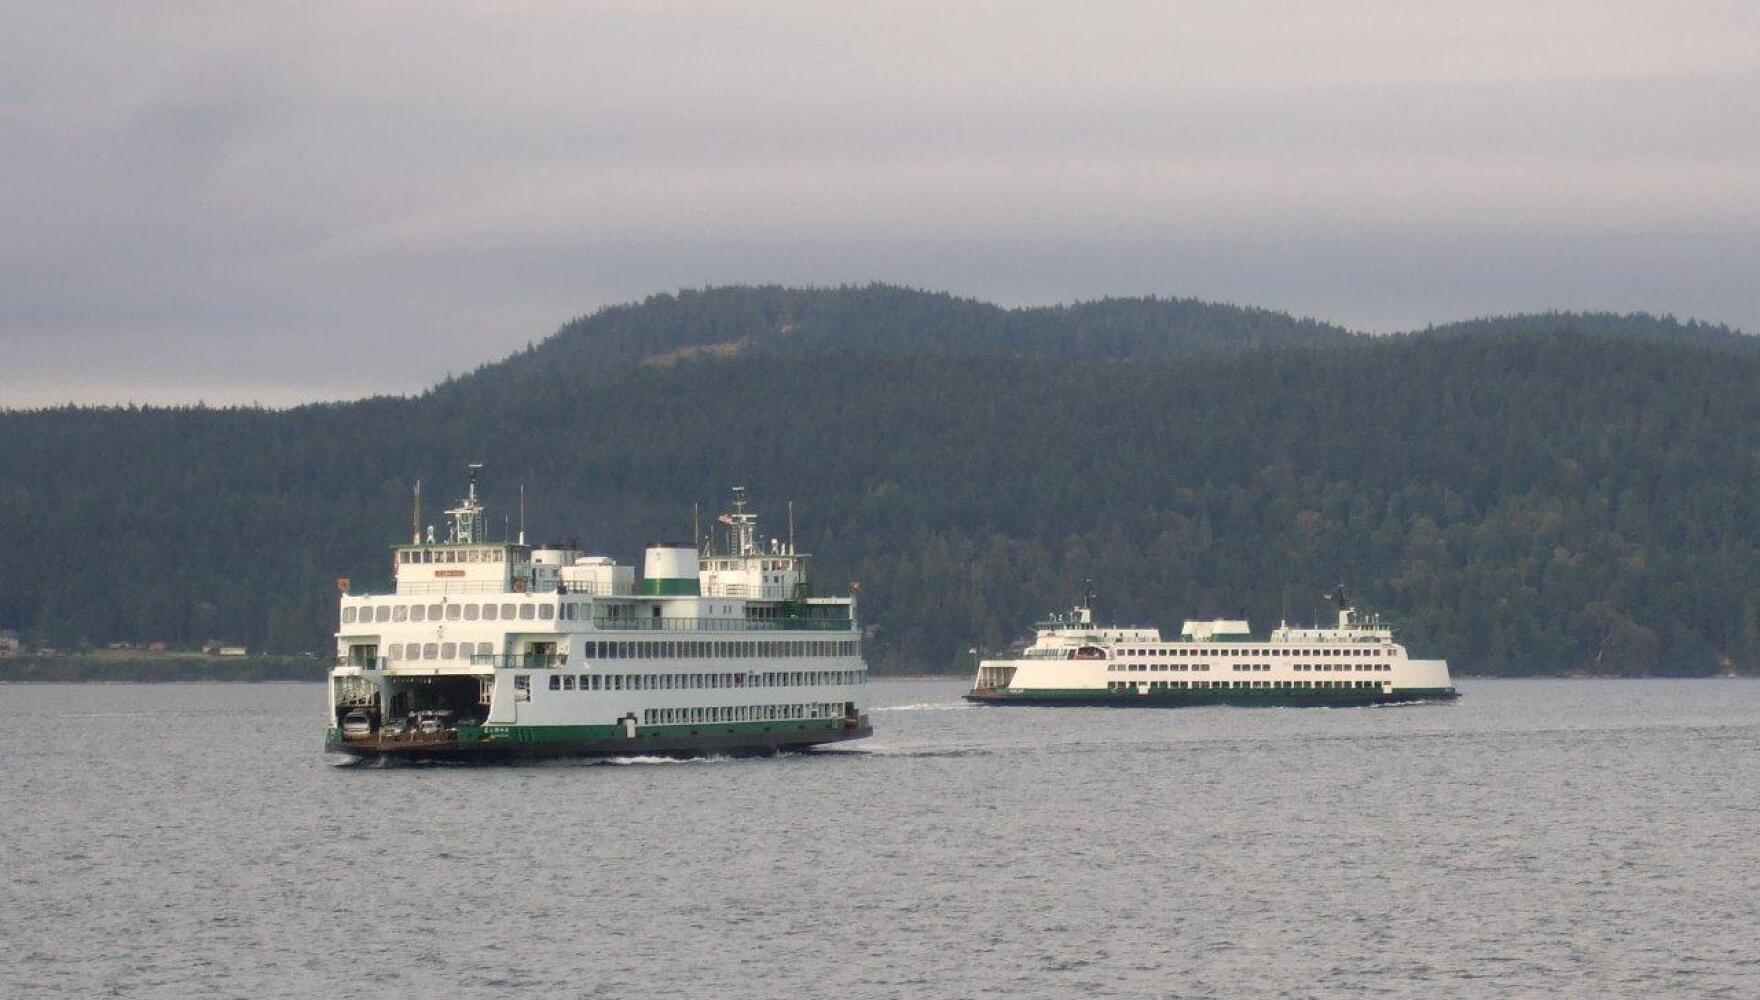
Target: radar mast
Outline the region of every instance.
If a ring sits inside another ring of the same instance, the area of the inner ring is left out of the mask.
[[[484,519],[484,508],[478,498],[477,489],[478,471],[483,468],[483,463],[470,463],[467,496],[455,507],[446,511],[446,516],[451,520],[449,544],[477,544],[486,540],[486,523]]]

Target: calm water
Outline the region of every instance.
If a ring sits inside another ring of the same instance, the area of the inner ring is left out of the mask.
[[[1468,682],[1459,705],[1353,710],[1073,710],[964,708],[958,682],[876,683],[877,736],[860,748],[765,760],[401,769],[338,766],[319,751],[321,687],[302,685],[0,685],[7,723],[0,731],[0,996],[223,996],[414,995],[666,997],[1279,996],[1760,996],[1760,682]]]

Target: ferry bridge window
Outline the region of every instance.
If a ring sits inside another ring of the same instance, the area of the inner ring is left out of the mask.
[[[403,622],[407,620],[410,610],[408,606],[400,604],[393,609],[393,615],[392,620],[395,622]]]
[[[519,618],[522,620],[530,620],[534,619],[536,610],[535,606],[530,604],[521,604],[519,607]]]
[[[354,623],[357,619],[357,609],[353,607],[345,607],[342,611],[342,623]]]

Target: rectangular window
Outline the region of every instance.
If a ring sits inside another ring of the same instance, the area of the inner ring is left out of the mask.
[[[549,678],[549,687],[551,691],[560,690],[561,686],[561,677],[557,675],[551,675]]]
[[[516,615],[516,605],[512,603],[503,603],[501,606],[500,616],[501,620],[513,620]]]
[[[519,607],[519,616],[520,620],[533,620],[537,611],[533,604],[521,604]]]
[[[438,659],[440,647],[438,643],[431,642],[423,644],[423,658],[429,660]]]
[[[399,605],[394,608],[392,621],[397,622],[403,622],[408,619],[410,608],[405,605]]]
[[[575,679],[574,675],[563,675],[563,690],[571,691],[575,689]]]
[[[554,606],[550,604],[542,604],[537,607],[538,618],[542,620],[552,620],[554,617]]]
[[[498,614],[498,606],[494,604],[487,604],[482,607],[482,619],[490,621],[497,620]]]
[[[463,616],[465,621],[475,621],[479,620],[480,614],[480,606],[476,604],[469,604],[464,606],[464,612]]]

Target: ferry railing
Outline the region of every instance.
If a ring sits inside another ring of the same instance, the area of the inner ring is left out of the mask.
[[[509,592],[509,586],[502,581],[420,581],[398,582],[395,594],[401,596],[422,596],[456,594],[500,594]]]
[[[702,591],[702,596],[778,600],[784,600],[792,597],[791,588],[781,585],[764,585],[752,586],[740,584],[721,584],[710,586]]]
[[[605,631],[722,631],[733,632],[756,631],[851,631],[856,627],[853,619],[798,619],[686,618],[650,618],[594,617],[592,621],[594,628]]]
[[[519,589],[517,582],[511,585],[498,581],[414,581],[398,582],[395,591],[396,596],[475,595],[489,594],[503,595],[547,596],[553,594],[591,596],[634,596],[635,585],[627,583],[601,583],[590,581],[547,581],[541,586]],[[390,596],[351,593],[350,597]]]
[[[564,666],[568,663],[568,654],[516,654],[492,655],[471,655],[468,662],[473,666],[486,666],[502,669],[552,669]]]

